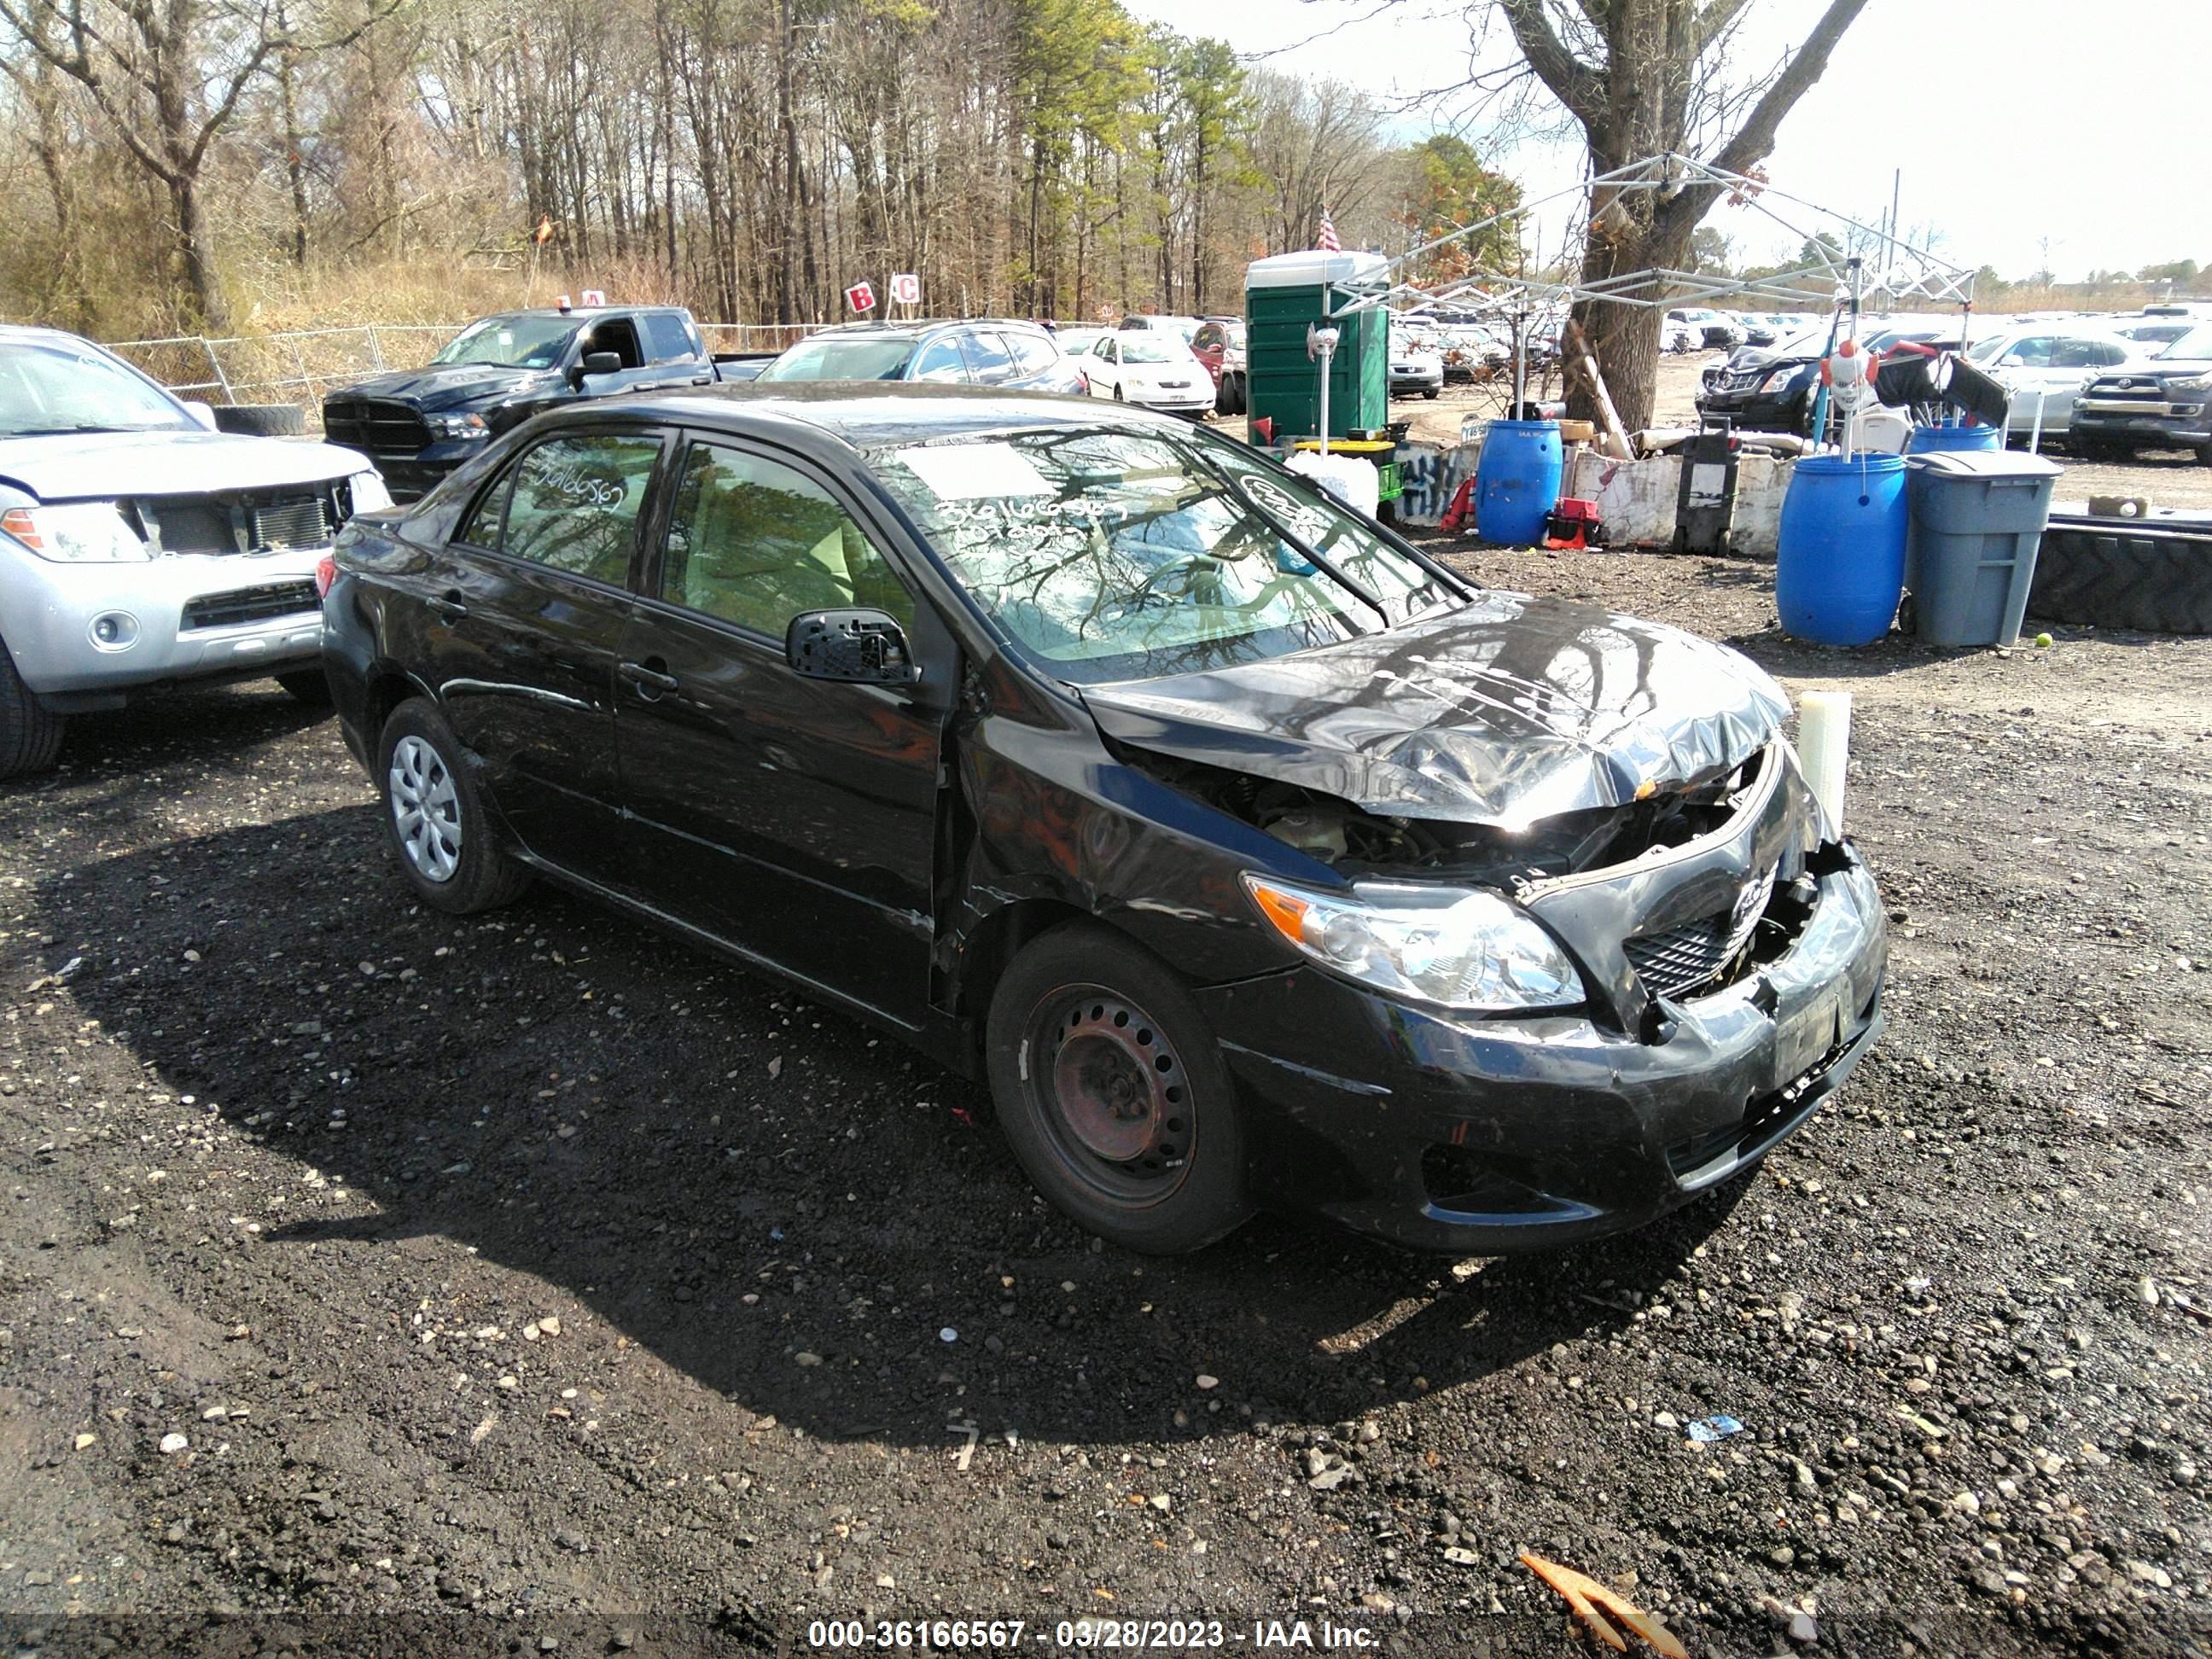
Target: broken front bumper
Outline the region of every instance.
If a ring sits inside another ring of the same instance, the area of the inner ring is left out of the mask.
[[[1264,1199],[1315,1210],[1406,1246],[1473,1255],[1550,1247],[1645,1224],[1751,1164],[1804,1123],[1879,1036],[1887,940],[1880,894],[1857,858],[1820,880],[1818,902],[1791,949],[1741,982],[1675,1006],[1663,1040],[1646,1042],[1576,1015],[1489,1018],[1416,1008],[1311,968],[1200,993],[1255,1121],[1255,1185]]]
[[[1485,1017],[1413,1005],[1312,967],[1200,991],[1255,1122],[1255,1188],[1265,1199],[1312,1208],[1406,1245],[1478,1255],[1543,1247],[1642,1224],[1749,1165],[1802,1125],[1879,1036],[1887,933],[1878,886],[1854,849],[1835,841],[1786,746],[1777,744],[1729,823],[1705,836],[1613,867],[1534,884],[1519,895],[1523,907],[1574,955],[1590,1001],[1575,1012]],[[1708,917],[1735,915],[1754,892],[1784,933],[1722,988],[1659,995],[1637,963],[1664,972],[1662,945]]]

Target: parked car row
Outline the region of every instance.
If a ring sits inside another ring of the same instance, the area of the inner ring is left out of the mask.
[[[2128,316],[1981,318],[1963,356],[2010,393],[2006,427],[2010,439],[2024,441],[2033,434],[2087,456],[2117,459],[2142,448],[2189,449],[2212,465],[2212,322],[2139,313]],[[1706,369],[1695,402],[1702,417],[1724,417],[1743,428],[1808,434],[1822,357],[1828,349],[1832,326],[1824,321],[1766,349],[1741,347],[1723,363]],[[1869,319],[1861,331],[1866,345],[1884,356],[1904,350],[1960,351],[1961,319],[1955,314]]]

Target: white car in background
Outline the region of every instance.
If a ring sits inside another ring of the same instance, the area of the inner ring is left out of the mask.
[[[217,432],[210,406],[183,402],[124,361],[82,338],[46,328],[0,327],[0,777],[41,769],[53,761],[70,714],[115,708],[182,684],[271,677],[303,701],[325,700],[319,569],[339,528],[356,512],[391,505],[383,480],[363,454],[322,443]]]
[[[1088,354],[1076,360],[1092,396],[1200,417],[1212,411],[1217,393],[1212,376],[1181,337],[1170,329],[1115,329],[1097,338]]]
[[[1442,341],[1425,331],[1393,327],[1389,331],[1388,371],[1389,396],[1397,397],[1419,396],[1432,399],[1440,396],[1444,379],[1444,358]]]
[[[2123,338],[2114,328],[2099,325],[2098,319],[2081,319],[2070,322],[2036,322],[2001,330],[1972,343],[1965,355],[1970,362],[2004,386],[2011,396],[2007,423],[2008,436],[2025,438],[2037,429],[2040,409],[2040,430],[2045,438],[2063,439],[2069,429],[2074,404],[2088,383],[2102,372],[2143,362],[2162,347],[2157,343]]]

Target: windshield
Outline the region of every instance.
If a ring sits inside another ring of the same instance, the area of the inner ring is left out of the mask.
[[[194,422],[167,396],[119,363],[90,349],[60,342],[53,344],[17,342],[0,346],[0,436],[24,436],[82,432],[196,429]]]
[[[1455,589],[1304,484],[1223,441],[1091,428],[1030,432],[878,450],[872,456],[878,475],[919,525],[956,577],[1000,629],[1066,680],[1098,684],[1228,667],[1379,630],[1456,596]]]
[[[438,364],[470,363],[544,369],[558,365],[580,325],[577,319],[556,316],[507,316],[485,318],[470,325],[437,353],[433,362]]]
[[[2175,341],[2163,351],[2155,355],[2164,358],[2185,359],[2212,359],[2212,323],[2197,325]]]
[[[902,335],[818,335],[794,345],[768,366],[757,378],[760,381],[884,380],[898,379],[914,351],[914,337]]]
[[[1190,355],[1180,341],[1146,331],[1133,331],[1121,335],[1121,358],[1124,362],[1154,363],[1180,362]]]

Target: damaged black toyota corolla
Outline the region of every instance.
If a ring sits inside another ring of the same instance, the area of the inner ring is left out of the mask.
[[[1801,1125],[1877,1036],[1887,939],[1875,881],[1809,793],[1783,731],[1787,702],[1766,675],[1728,648],[1580,604],[1479,590],[1248,448],[1164,416],[981,392],[821,386],[626,399],[542,416],[501,441],[412,508],[357,515],[343,534],[325,601],[326,662],[348,743],[379,785],[398,868],[425,903],[461,912],[511,900],[533,872],[607,901],[891,1028],[957,1071],[988,1077],[1007,1139],[1042,1191],[1086,1228],[1143,1250],[1197,1247],[1264,1204],[1304,1206],[1405,1244],[1474,1254],[1551,1244],[1644,1222],[1745,1167]]]

